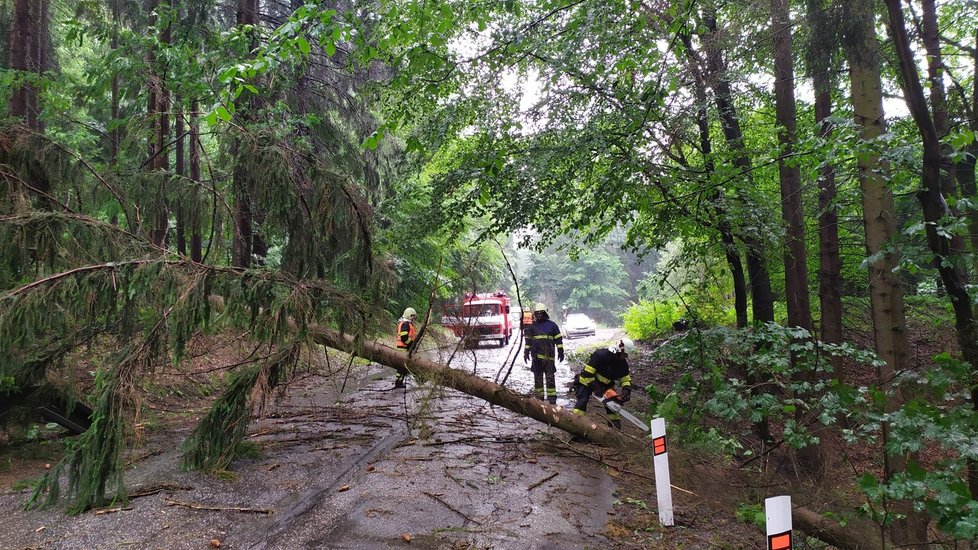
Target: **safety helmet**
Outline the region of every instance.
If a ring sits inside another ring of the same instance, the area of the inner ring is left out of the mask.
[[[616,353],[620,352],[629,353],[634,350],[635,346],[634,341],[626,337],[621,339],[614,345],[609,347],[609,351]]]
[[[404,310],[402,317],[405,318],[409,318],[413,316],[416,318],[417,314],[414,308],[409,307]]]
[[[534,313],[538,312],[542,312],[547,313],[548,311],[547,306],[541,302],[537,302],[533,307],[533,311]]]

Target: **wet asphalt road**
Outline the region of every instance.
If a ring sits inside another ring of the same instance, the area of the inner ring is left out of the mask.
[[[130,491],[158,489],[155,493],[131,500],[121,511],[67,517],[60,511],[22,512],[25,492],[0,494],[0,512],[6,517],[0,529],[0,548],[207,548],[212,538],[221,541],[221,548],[514,548],[591,548],[610,544],[601,532],[613,509],[614,485],[602,467],[567,450],[567,434],[456,391],[409,381],[407,390],[391,390],[391,371],[371,364],[357,373],[359,389],[340,393],[334,384],[311,380],[292,388],[284,399],[269,404],[262,417],[253,420],[247,440],[260,446],[260,457],[235,461],[227,477],[180,471],[178,443],[187,433],[160,433],[133,454],[139,458],[125,477]],[[505,376],[514,355],[518,358],[506,378],[506,386],[529,395],[533,381],[515,341],[507,348],[483,348],[463,351],[452,357],[452,365],[498,381]],[[558,365],[559,405],[573,405],[564,385],[573,377],[571,365]],[[612,338],[612,331],[600,331],[597,337],[567,341],[568,350]],[[448,359],[451,347],[428,350],[431,359]]]

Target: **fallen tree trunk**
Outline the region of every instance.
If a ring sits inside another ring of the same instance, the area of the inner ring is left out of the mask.
[[[414,376],[435,381],[439,384],[479,398],[517,413],[597,443],[617,446],[627,450],[639,451],[647,447],[647,443],[597,422],[594,418],[573,414],[570,409],[518,394],[507,388],[468,372],[453,368],[416,356],[408,358],[404,353],[389,347],[356,339],[352,336],[318,326],[311,331],[313,338],[320,344],[352,354],[395,369],[405,369]]]
[[[836,547],[851,550],[871,550],[894,547],[891,541],[883,539],[879,530],[879,526],[867,521],[850,522],[843,526],[838,522],[810,509],[802,507],[792,508],[793,526],[811,536]]]

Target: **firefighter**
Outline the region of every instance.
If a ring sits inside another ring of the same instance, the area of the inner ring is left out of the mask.
[[[582,372],[577,377],[575,388],[577,401],[573,410],[574,414],[585,415],[587,408],[588,402],[592,393],[596,396],[602,396],[606,390],[614,388],[616,382],[620,383],[621,389],[619,401],[623,403],[630,400],[631,388],[630,370],[627,361],[628,353],[634,349],[634,342],[627,338],[622,338],[613,345],[607,348],[601,348],[592,353]],[[615,428],[621,429],[621,416],[606,408],[610,425]]]
[[[406,358],[413,351],[417,342],[417,333],[414,322],[418,316],[414,308],[407,307],[398,322],[396,338],[396,346],[398,350],[404,352]],[[407,373],[406,369],[401,368],[397,370],[395,378],[394,388],[404,388],[405,384],[404,380]]]
[[[530,363],[534,378],[534,389],[536,398],[547,401],[552,404],[556,403],[557,391],[555,385],[555,354],[558,361],[564,362],[564,349],[560,329],[556,323],[550,320],[546,305],[542,303],[536,303],[533,308],[533,322],[524,329],[524,361]],[[546,378],[546,386],[543,385]]]

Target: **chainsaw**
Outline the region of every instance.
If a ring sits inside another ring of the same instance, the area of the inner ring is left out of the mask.
[[[599,399],[609,411],[618,414],[623,418],[645,431],[650,431],[650,426],[634,415],[624,409],[621,402],[619,394],[613,389],[609,388],[604,393]]]

